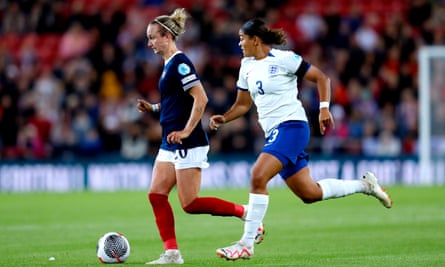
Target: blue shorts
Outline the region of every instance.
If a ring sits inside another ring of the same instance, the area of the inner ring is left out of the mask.
[[[262,152],[270,154],[278,158],[283,165],[283,169],[279,173],[281,177],[285,180],[300,170],[308,165],[308,155],[304,150],[307,145],[308,145],[310,137],[310,132],[308,123],[304,121],[286,121],[277,126],[266,139],[266,142],[263,148]]]

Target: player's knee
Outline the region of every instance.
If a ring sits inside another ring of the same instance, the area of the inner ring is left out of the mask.
[[[190,203],[187,205],[182,206],[183,211],[184,211],[189,214],[196,214],[200,213],[198,211],[198,206],[195,200],[197,199],[194,200]]]
[[[299,196],[303,203],[308,204],[310,204],[321,200],[322,198],[322,196],[316,192],[306,192],[304,193],[299,195]]]
[[[195,212],[193,211],[195,211],[193,207],[194,206],[188,205],[184,207],[182,207],[183,211],[189,214],[194,214]]]
[[[267,186],[267,181],[268,181],[267,177],[259,176],[261,175],[256,175],[252,174],[251,179],[251,188],[255,190],[264,190]]]

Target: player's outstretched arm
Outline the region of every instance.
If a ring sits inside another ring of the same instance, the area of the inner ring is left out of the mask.
[[[248,91],[238,90],[237,96],[236,100],[230,109],[223,115],[214,115],[210,117],[210,121],[209,126],[211,130],[216,130],[222,125],[239,117],[244,115],[249,111],[251,107],[253,102],[249,92]]]

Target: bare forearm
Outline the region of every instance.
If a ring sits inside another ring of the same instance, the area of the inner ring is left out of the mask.
[[[205,110],[206,104],[205,102],[201,103],[197,103],[195,102],[192,108],[192,110],[188,121],[184,129],[184,131],[186,131],[189,133],[191,133],[199,123],[201,120]]]
[[[225,123],[236,119],[242,116],[248,112],[250,108],[250,107],[242,105],[237,105],[235,104],[223,115]]]
[[[330,102],[331,98],[331,94],[330,79],[326,76],[324,75],[322,79],[317,80],[317,85],[320,102]]]
[[[316,83],[318,91],[320,102],[330,102],[331,98],[331,82],[329,77],[319,69],[316,67],[312,65],[309,69],[308,71],[305,75],[305,79],[310,81]]]
[[[228,122],[237,119],[237,118],[242,116],[247,113],[250,109],[252,105],[252,100],[248,91],[238,91],[237,98],[236,100],[229,110],[223,115],[224,121],[224,122]]]

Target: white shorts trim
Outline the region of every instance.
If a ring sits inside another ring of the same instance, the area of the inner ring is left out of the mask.
[[[156,157],[156,161],[166,162],[170,162],[174,164],[176,169],[201,168],[208,168],[209,166],[207,155],[209,150],[209,146],[203,146],[199,147],[196,147],[188,149],[182,149],[173,151],[163,150],[165,149],[160,149]]]

